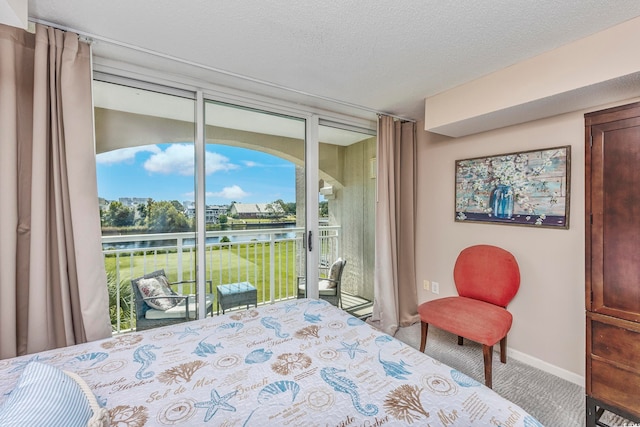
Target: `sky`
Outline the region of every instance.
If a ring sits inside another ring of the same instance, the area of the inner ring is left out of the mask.
[[[98,154],[96,158],[97,164],[98,196],[110,200],[117,200],[122,197],[152,198],[157,201],[163,200],[194,201],[194,172],[195,168],[193,143],[174,143],[131,147]],[[281,158],[253,150],[229,146],[208,144],[206,148],[206,205],[227,205],[233,201],[244,203],[268,203],[280,199],[286,202],[295,202],[295,165]]]

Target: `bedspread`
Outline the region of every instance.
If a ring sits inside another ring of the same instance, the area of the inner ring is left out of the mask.
[[[323,301],[299,299],[147,331],[122,334],[108,339],[0,361],[0,404],[12,389],[25,366],[34,360],[78,373],[89,385],[101,403],[109,409],[112,426],[129,427],[148,425],[277,426],[390,426],[394,425],[437,426],[541,426],[538,422],[517,405],[503,398],[484,385],[395,339]]]

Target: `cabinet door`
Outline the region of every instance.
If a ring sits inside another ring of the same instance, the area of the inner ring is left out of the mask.
[[[640,416],[640,403],[638,399],[640,392],[640,360],[637,356],[640,351],[640,324],[610,317],[588,313],[587,318],[587,381],[586,388],[589,395],[606,403],[628,411],[635,416]]]
[[[587,127],[591,141],[586,150],[587,160],[586,180],[587,198],[587,244],[587,310],[637,322],[640,321],[640,117],[631,117],[627,109],[624,119],[602,123],[594,123]],[[640,115],[640,108],[636,108],[636,116]]]

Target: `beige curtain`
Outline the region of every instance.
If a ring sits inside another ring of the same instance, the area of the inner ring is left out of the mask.
[[[415,214],[416,192],[416,132],[415,123],[397,121],[387,116],[380,116],[378,124],[376,231],[376,245],[374,287],[375,293],[371,322],[389,335],[394,335],[399,326],[408,326],[420,320],[417,311],[417,294],[415,278]]]
[[[92,116],[90,46],[77,40],[79,36],[38,25],[34,34],[0,24],[0,182],[2,206],[0,210],[0,359],[107,337],[111,334],[106,276],[101,251]]]

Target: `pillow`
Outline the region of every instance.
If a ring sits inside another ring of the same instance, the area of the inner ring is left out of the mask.
[[[166,296],[177,295],[170,287],[167,278],[163,275],[152,278],[143,278],[138,280],[138,287],[143,297],[161,297],[145,300],[145,301],[150,307],[164,311],[176,306],[181,300],[177,298],[160,298]]]
[[[52,366],[37,362],[31,362],[26,366],[17,383],[0,409],[0,425],[5,427],[22,426],[38,427],[63,426],[68,427],[83,426],[109,426],[109,414],[107,410],[99,406],[95,396],[86,383],[76,374],[65,372]]]
[[[342,258],[338,258],[331,266],[329,272],[329,277],[328,275],[329,283],[323,289],[331,289],[337,287],[337,281],[339,277],[341,267],[343,262]]]

